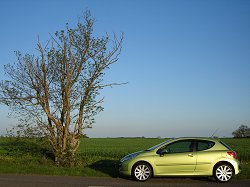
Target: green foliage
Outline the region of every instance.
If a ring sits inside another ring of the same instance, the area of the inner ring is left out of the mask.
[[[238,155],[238,159],[239,159],[242,171],[241,171],[240,175],[237,176],[237,178],[250,178],[250,142],[250,138],[239,139],[231,138],[226,138],[221,140],[226,143],[228,145],[235,151],[236,151]]]
[[[118,177],[118,172],[119,160],[124,156],[135,151],[144,150],[165,140],[164,139],[150,138],[82,138],[82,140],[79,149],[76,154],[76,158],[77,166],[73,168],[65,167],[56,167],[53,161],[53,154],[47,141],[43,138],[2,138],[0,140],[0,173],[36,174],[57,175],[91,176],[107,176]],[[242,173],[236,177],[239,178],[249,178],[250,174],[250,139],[240,139],[226,138],[221,140],[229,145],[234,150],[238,153],[239,159],[241,163]]]
[[[250,128],[249,127],[245,125],[241,125],[238,129],[233,132],[232,135],[236,138],[249,138],[250,136]]]
[[[0,143],[1,148],[0,151],[1,160],[5,156],[11,160],[16,161],[18,161],[18,159],[28,158],[36,160],[40,158],[50,161],[48,160],[53,160],[53,154],[50,146],[48,142],[45,138],[19,138],[21,137],[16,138],[10,137],[12,138],[2,137]]]
[[[32,125],[28,123],[27,123],[26,119],[25,121],[18,120],[21,121],[15,126],[8,130],[7,131],[7,136],[15,138],[15,137],[20,138],[40,138],[44,136],[44,135],[41,130],[39,128]]]
[[[150,147],[163,141],[165,140],[163,139],[151,138],[102,138],[97,138],[93,139],[92,138],[88,139],[82,139],[79,149],[78,154],[88,156],[95,156],[108,157],[112,158],[119,159],[128,154],[139,150],[144,150]]]

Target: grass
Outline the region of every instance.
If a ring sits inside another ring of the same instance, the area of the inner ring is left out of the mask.
[[[120,159],[124,156],[128,154],[139,150],[143,150],[148,148],[163,141],[163,139],[151,138],[88,138],[82,139],[77,155],[78,159],[78,166],[73,168],[59,167],[54,166],[53,155],[50,150],[49,146],[39,139],[24,139],[8,138],[2,137],[0,140],[0,173],[30,174],[55,175],[85,176],[105,176],[118,177],[118,164]],[[236,151],[238,152],[239,159],[241,163],[242,171],[240,175],[237,175],[237,178],[250,178],[250,139],[221,139]]]
[[[222,139],[222,141],[229,145],[233,150],[237,152],[239,161],[240,161],[242,171],[241,172],[238,176],[237,174],[237,178],[246,179],[246,178],[250,179],[250,143],[250,138],[243,138],[239,139],[229,138],[224,138],[226,139]]]

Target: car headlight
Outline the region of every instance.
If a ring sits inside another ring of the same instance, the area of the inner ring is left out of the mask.
[[[119,161],[123,162],[129,160],[135,157],[141,153],[142,152],[136,152],[131,154],[130,154],[124,157]]]

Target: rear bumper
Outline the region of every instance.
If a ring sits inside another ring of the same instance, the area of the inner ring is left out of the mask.
[[[235,175],[239,174],[241,171],[241,166],[238,161],[238,167],[235,168]]]

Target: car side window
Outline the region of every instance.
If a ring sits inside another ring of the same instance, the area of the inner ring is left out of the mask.
[[[192,152],[194,148],[194,141],[190,140],[184,140],[176,142],[175,142],[167,145],[163,147],[157,151],[158,154],[165,153],[177,153]]]
[[[197,151],[201,151],[206,150],[211,148],[216,144],[214,142],[210,141],[203,140],[199,140],[197,143]]]

